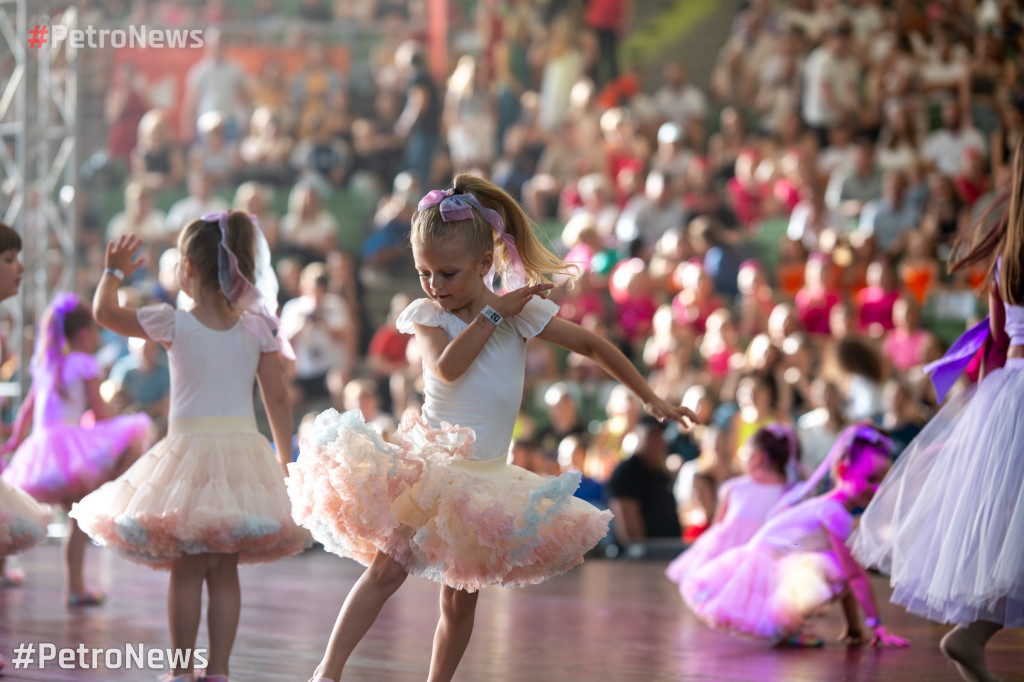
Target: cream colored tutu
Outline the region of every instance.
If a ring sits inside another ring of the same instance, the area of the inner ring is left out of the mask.
[[[167,569],[175,559],[188,554],[212,553],[239,554],[240,564],[271,561],[298,553],[312,543],[308,533],[293,523],[282,470],[269,443],[256,429],[251,420],[244,418],[193,418],[172,421],[168,434],[119,478],[104,485],[74,506],[71,515],[91,538],[136,562]]]
[[[473,430],[446,425],[434,430],[418,417],[406,417],[399,429],[400,445],[385,443],[356,410],[342,414],[330,409],[317,417],[310,438],[302,443],[299,460],[289,466],[288,489],[296,522],[312,531],[313,537],[334,553],[368,564],[379,549],[395,559],[406,571],[455,588],[474,591],[490,585],[515,586],[538,583],[582,563],[584,554],[606,535],[611,514],[572,496],[579,483],[578,473],[546,478],[501,461],[472,461]]]
[[[24,492],[0,481],[0,557],[24,551],[42,540],[46,535],[46,526],[50,519],[50,513]]]

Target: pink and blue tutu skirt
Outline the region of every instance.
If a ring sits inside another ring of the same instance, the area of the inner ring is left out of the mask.
[[[294,523],[284,482],[284,473],[267,439],[259,433],[252,419],[244,417],[212,418],[173,419],[167,435],[120,476],[96,490],[73,507],[71,515],[92,539],[131,560],[156,568],[168,569],[177,558],[198,554],[239,554],[239,563],[266,562],[297,554],[312,544],[308,533]]]
[[[398,429],[397,444],[387,443],[355,410],[342,414],[330,409],[317,417],[311,435],[300,446],[300,458],[290,466],[287,483],[295,520],[329,551],[368,565],[378,551],[386,553],[410,573],[455,588],[474,592],[488,586],[520,586],[538,583],[581,564],[585,554],[606,535],[611,514],[572,496],[580,481],[578,473],[546,478],[505,462],[504,458],[488,461],[473,460],[474,431],[446,424],[434,429],[419,417],[407,416]]]
[[[50,518],[50,512],[21,490],[0,482],[0,557],[24,551],[45,538],[47,524]]]
[[[143,413],[115,417],[97,422],[90,427],[59,422],[35,429],[18,448],[3,475],[5,482],[26,492],[38,501],[47,504],[66,505],[81,498],[114,476],[121,456],[130,446],[135,445],[141,450],[147,444],[151,425],[151,419]]]
[[[866,566],[876,568],[891,577],[893,602],[916,614],[938,622],[966,625],[981,619],[1012,628],[1024,627],[1024,359],[1011,359],[979,383],[949,400],[898,458],[865,513],[850,543],[855,557]]]

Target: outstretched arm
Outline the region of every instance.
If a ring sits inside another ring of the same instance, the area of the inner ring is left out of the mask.
[[[122,280],[114,274],[104,273],[93,298],[93,313],[97,323],[118,334],[129,337],[150,338],[143,329],[137,317],[137,310],[122,306],[117,293]],[[108,243],[106,253],[106,268],[120,270],[125,277],[135,272],[145,262],[144,258],[132,261],[141,243],[141,239],[133,235],[123,235],[116,242],[112,241]]]
[[[879,620],[880,614],[870,580],[866,572],[851,554],[849,549],[843,540],[832,533],[828,532],[829,539],[833,549],[847,577],[849,588],[867,618],[875,623],[873,627],[874,635],[871,642],[873,646],[880,645],[884,647],[905,647],[909,645],[910,641],[888,633]],[[848,623],[848,631],[854,631],[859,630],[859,624],[855,627],[853,623]],[[851,614],[848,610],[844,609],[848,619]]]
[[[557,317],[552,319],[537,337],[567,349],[594,361],[613,377],[628,388],[641,399],[647,412],[660,420],[671,419],[684,424],[697,422],[697,416],[687,408],[674,405],[656,395],[636,368],[623,353],[607,340],[584,328],[566,320]]]

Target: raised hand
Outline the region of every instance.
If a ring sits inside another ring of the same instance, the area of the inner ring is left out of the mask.
[[[670,419],[688,427],[699,423],[697,416],[693,411],[679,405],[675,405],[661,398],[656,399],[644,405],[644,409],[647,413],[656,418],[661,422]]]
[[[505,294],[492,304],[493,308],[504,317],[510,317],[515,315],[522,311],[526,304],[533,296],[545,291],[552,289],[554,285],[550,283],[543,283],[514,290]]]
[[[134,260],[136,253],[142,242],[141,238],[134,235],[122,235],[118,240],[109,242],[106,250],[105,267],[121,270],[126,278],[139,269],[145,262],[145,257]]]

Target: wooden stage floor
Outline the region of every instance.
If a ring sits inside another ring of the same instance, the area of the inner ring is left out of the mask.
[[[465,682],[592,681],[868,682],[953,681],[960,679],[937,650],[938,640],[947,629],[910,616],[885,602],[889,590],[881,578],[875,582],[886,623],[896,632],[912,639],[911,649],[878,651],[869,647],[849,648],[830,642],[823,650],[779,650],[706,629],[683,606],[673,585],[662,576],[663,563],[593,560],[566,575],[527,589],[487,590],[480,601],[474,639],[455,679]],[[83,680],[155,680],[160,670],[61,670],[54,663],[14,671],[11,651],[21,643],[53,643],[56,647],[119,648],[130,642],[160,649],[168,646],[165,606],[167,574],[139,567],[98,548],[89,548],[88,565],[91,584],[108,592],[109,602],[101,607],[70,612],[61,605],[60,548],[51,544],[32,549],[18,561],[28,575],[24,587],[0,591],[0,650],[9,663],[1,679],[64,682]],[[315,550],[285,561],[242,569],[243,616],[232,660],[232,682],[305,682],[320,655],[342,600],[362,569],[356,564]],[[345,679],[387,682],[411,682],[425,679],[437,609],[437,587],[425,580],[411,578],[391,601],[350,662]],[[989,645],[993,671],[1007,682],[1024,682],[1024,633],[1003,631]],[[837,636],[842,622],[836,606],[817,628],[827,639]]]

